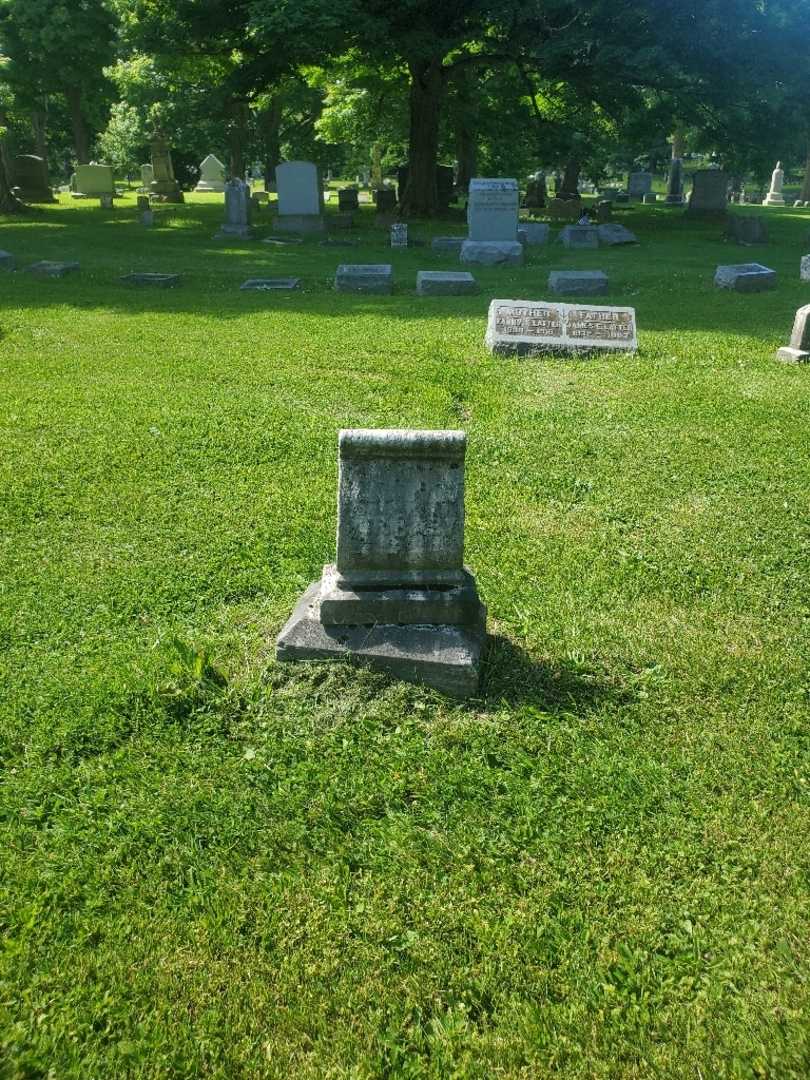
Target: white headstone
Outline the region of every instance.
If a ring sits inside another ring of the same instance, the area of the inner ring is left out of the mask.
[[[408,248],[408,227],[407,223],[396,223],[391,225],[390,234],[390,246],[393,248]]]
[[[225,166],[213,154],[209,154],[200,164],[200,178],[195,188],[197,192],[214,192],[221,193],[225,191]]]
[[[115,195],[113,167],[105,165],[77,165],[75,175],[75,190],[79,193],[90,196]]]
[[[517,354],[528,355],[550,351],[573,351],[602,349],[634,351],[638,348],[634,309],[630,308],[520,300],[494,299],[490,304],[485,342],[491,352],[503,355]]]
[[[470,241],[500,241],[517,242],[519,198],[519,191],[516,179],[503,179],[475,178],[470,181],[467,215]]]
[[[276,179],[278,191],[278,213],[281,217],[289,215],[320,215],[323,211],[323,195],[322,186],[316,165],[310,162],[300,161],[289,161],[276,166]]]

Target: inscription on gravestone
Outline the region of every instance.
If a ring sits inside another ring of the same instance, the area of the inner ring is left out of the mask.
[[[486,338],[486,346],[494,353],[503,355],[516,354],[527,355],[547,351],[574,351],[596,349],[614,349],[632,351],[638,348],[637,341],[634,310],[630,308],[496,299],[490,305]]]
[[[408,248],[408,227],[407,223],[396,223],[391,225],[390,234],[390,246],[393,248]]]

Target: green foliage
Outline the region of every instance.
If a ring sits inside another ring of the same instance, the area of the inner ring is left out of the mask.
[[[97,139],[99,153],[102,159],[112,165],[122,173],[135,169],[139,163],[141,149],[147,140],[147,134],[141,122],[137,109],[122,100],[113,105],[107,126]]]
[[[43,257],[80,259],[82,272],[59,281],[9,274],[0,293],[3,358],[0,374],[2,588],[0,592],[0,1074],[5,1078],[391,1077],[622,1080],[657,1077],[805,1080],[810,1060],[808,730],[810,652],[807,371],[773,361],[807,292],[796,272],[808,225],[803,211],[766,211],[773,243],[760,251],[729,248],[716,225],[690,225],[680,213],[647,206],[621,216],[642,240],[637,250],[600,249],[614,302],[637,308],[640,355],[513,361],[491,358],[482,345],[486,307],[493,295],[538,296],[550,268],[593,266],[593,253],[530,248],[526,268],[479,269],[480,297],[416,299],[415,271],[452,265],[428,247],[391,252],[369,206],[360,209],[358,260],[395,260],[396,292],[388,298],[335,294],[331,281],[342,251],[305,243],[212,245],[222,198],[191,195],[185,207],[157,207],[154,231],[139,227],[132,195],[109,212],[68,200],[3,225],[3,244],[23,266]],[[492,642],[479,698],[463,704],[342,665],[278,666],[272,642],[300,593],[334,554],[337,429],[346,426],[464,427],[468,431],[466,553],[488,605]],[[762,295],[730,295],[712,287],[714,264],[754,256],[779,271],[779,289]],[[127,290],[117,276],[135,269],[184,272],[176,290]],[[301,276],[302,288],[291,294],[243,294],[238,284],[256,274]],[[413,222],[413,235],[429,240],[435,227]]]

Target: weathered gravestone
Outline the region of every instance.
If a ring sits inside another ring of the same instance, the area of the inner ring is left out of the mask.
[[[417,271],[416,290],[418,296],[443,295],[463,295],[476,294],[480,291],[478,285],[472,274],[465,272],[426,271]]]
[[[246,280],[240,287],[240,290],[251,291],[288,291],[297,288],[300,278],[287,277],[289,278],[254,278]]]
[[[276,169],[276,177],[278,192],[278,215],[274,227],[281,232],[325,232],[323,193],[318,167],[313,162],[299,161],[289,161],[278,165]]]
[[[544,208],[546,204],[547,192],[546,177],[544,172],[539,171],[530,176],[527,184],[526,191],[523,201],[523,206],[528,209],[540,209]]]
[[[390,246],[393,248],[408,248],[408,225],[405,223],[396,223],[391,225],[390,230]]]
[[[433,251],[459,254],[466,238],[462,236],[443,236],[439,237],[434,237],[431,242],[431,247]]]
[[[77,165],[75,173],[75,182],[74,197],[100,197],[104,195],[115,196],[114,171],[111,166],[96,164]]]
[[[338,209],[342,212],[351,212],[359,209],[359,193],[357,188],[351,187],[338,190]]]
[[[152,183],[154,179],[154,171],[151,164],[143,164],[140,168],[142,191],[146,192],[150,191]]]
[[[110,210],[114,208],[114,196],[108,194],[99,196],[99,202],[102,209]]]
[[[550,226],[546,223],[530,221],[520,222],[519,230],[524,233],[525,237],[524,243],[529,246],[541,246],[547,243],[549,238]]]
[[[16,155],[9,160],[8,167],[8,178],[13,194],[22,201],[32,203],[51,203],[57,202],[48,183],[47,164],[43,158],[36,155]]]
[[[642,197],[642,202],[646,205],[656,204],[658,201],[658,197],[656,193],[652,192],[647,192]]]
[[[341,264],[337,268],[335,280],[335,289],[340,292],[357,292],[382,295],[391,293],[393,289],[393,267],[389,264]]]
[[[785,206],[785,201],[783,194],[784,172],[781,166],[781,162],[777,162],[776,167],[772,173],[771,186],[763,204],[767,206]]]
[[[775,271],[757,263],[745,263],[747,264],[718,265],[715,272],[714,283],[718,287],[740,292],[760,292],[776,288],[777,282],[777,276]]]
[[[597,226],[585,225],[567,225],[560,233],[558,238],[567,249],[595,249],[599,247],[599,232]]]
[[[800,265],[800,281],[810,281],[810,255],[801,256]]]
[[[683,205],[684,201],[683,188],[683,183],[682,162],[681,158],[677,157],[671,160],[665,203],[668,205]]]
[[[169,144],[165,136],[161,133],[157,133],[153,138],[150,145],[153,173],[153,178],[149,189],[151,194],[159,201],[169,203],[181,203],[185,200],[175,177]]]
[[[396,210],[397,202],[396,191],[392,188],[384,188],[386,187],[375,190],[374,195],[374,199],[378,212],[383,213],[392,213]]]
[[[728,238],[743,246],[767,243],[769,236],[768,223],[763,217],[748,215],[740,215],[735,213],[729,215],[726,233]]]
[[[477,692],[481,657],[486,635],[486,610],[479,598],[474,577],[464,566],[464,463],[467,437],[463,431],[360,430],[340,431],[337,546],[336,564],[324,566],[322,577],[307,589],[277,640],[277,656],[280,661],[347,659],[368,665],[410,682],[424,683],[450,696],[465,697]]]
[[[10,253],[6,251],[0,250],[0,270],[12,271],[16,269],[16,261],[14,256]]]
[[[575,222],[582,216],[582,202],[577,199],[571,200],[555,199],[549,200],[547,207],[547,216],[551,217],[553,221],[562,221]]]
[[[43,276],[60,278],[69,273],[79,271],[80,265],[78,261],[60,261],[42,260],[26,268],[28,272]]]
[[[780,348],[776,354],[777,359],[792,363],[807,363],[810,359],[810,304],[797,309],[789,346]]]
[[[651,173],[647,172],[634,172],[629,174],[628,185],[628,192],[631,198],[641,199],[645,195],[651,191],[653,177]]]
[[[630,308],[557,303],[538,301],[495,299],[490,303],[485,343],[488,349],[497,355],[535,355],[548,352],[575,352],[605,349],[612,350],[634,351],[638,348],[634,309]]]
[[[120,280],[124,284],[135,286],[149,286],[163,288],[168,288],[178,286],[181,280],[179,274],[175,274],[148,272],[134,272],[122,276]]]
[[[561,271],[551,271],[548,280],[548,289],[555,295],[601,295],[608,293],[608,277],[603,271],[593,270],[580,271],[568,270]]]
[[[599,243],[611,246],[633,245],[639,242],[637,236],[623,225],[616,223],[606,223],[597,225]]]
[[[250,196],[250,186],[237,177],[225,184],[225,220],[215,237],[222,238],[235,236],[244,239],[251,239],[254,234],[251,222],[253,205]]]
[[[474,178],[470,181],[467,213],[468,225],[468,240],[463,244],[460,254],[461,262],[488,265],[510,264],[519,266],[523,260],[523,245],[517,240],[519,200],[519,192],[517,181],[513,179]]]
[[[687,213],[693,216],[726,214],[727,210],[728,177],[726,173],[717,169],[697,170],[693,175],[693,186],[689,198]]]
[[[204,192],[223,193],[225,189],[225,166],[215,155],[209,154],[200,164],[200,178],[195,188],[195,192]]]

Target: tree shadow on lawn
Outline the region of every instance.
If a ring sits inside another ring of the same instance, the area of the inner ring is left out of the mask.
[[[615,704],[628,704],[632,699],[632,695],[613,684],[602,675],[576,664],[564,661],[554,664],[538,662],[521,647],[502,635],[489,635],[482,669],[480,694],[476,700],[482,699],[491,708],[505,703],[509,705],[530,705],[547,713],[568,712],[580,712],[593,709],[605,700]]]

